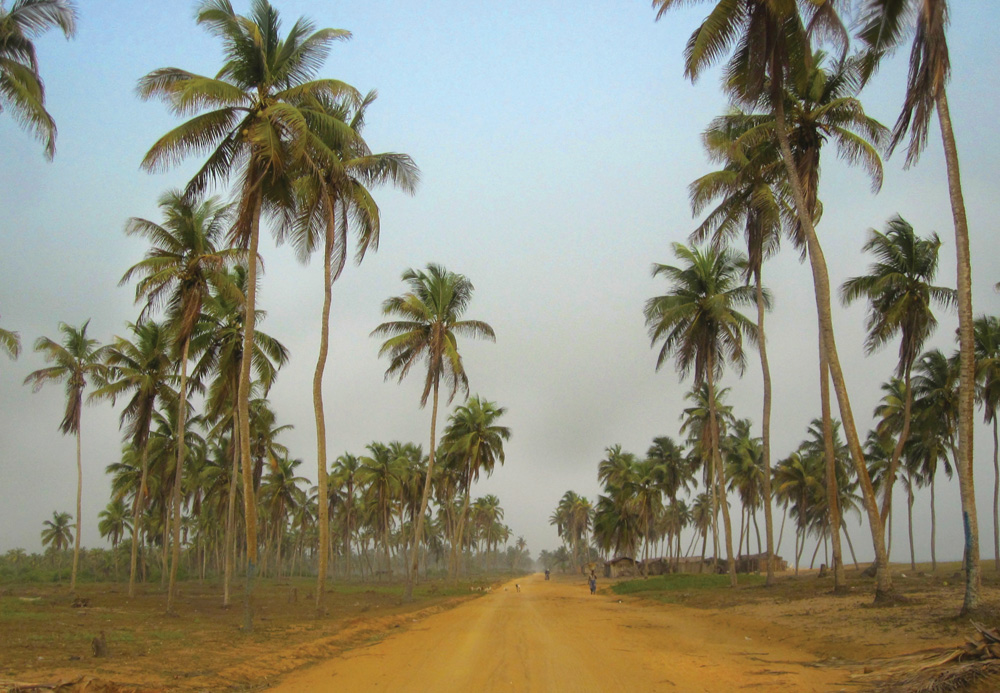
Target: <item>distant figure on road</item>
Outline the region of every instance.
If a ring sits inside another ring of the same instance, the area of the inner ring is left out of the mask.
[[[596,592],[596,575],[592,572],[590,575],[588,582],[589,582],[590,594],[595,596]]]
[[[548,569],[546,569],[544,575],[545,573],[545,579],[547,582],[550,578],[550,570]]]

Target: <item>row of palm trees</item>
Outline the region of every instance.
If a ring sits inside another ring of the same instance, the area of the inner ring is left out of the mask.
[[[700,539],[702,566],[710,533],[716,558],[720,549],[718,515],[733,496],[739,500],[740,517],[735,556],[751,555],[752,538],[756,538],[756,554],[763,554],[758,513],[765,505],[762,437],[753,436],[751,420],[736,418],[725,401],[730,389],[722,388],[715,395],[724,492],[714,483],[718,479],[708,447],[710,419],[707,385],[698,386],[685,396],[693,405],[684,409],[680,431],[686,438],[681,446],[669,437],[657,437],[642,458],[611,445],[598,466],[598,478],[604,488],[596,504],[572,491],[565,492],[550,519],[567,549],[567,563],[581,567],[596,557],[628,556],[648,561],[651,549],[672,560],[691,555]],[[929,543],[932,569],[936,569],[936,485],[941,469],[950,481],[957,462],[957,442],[959,357],[933,349],[913,359],[911,385],[894,376],[882,385],[883,397],[873,413],[876,426],[866,434],[865,453],[875,490],[885,498],[897,480],[905,487],[910,569],[917,570],[912,512],[919,488],[929,489],[931,516]],[[826,443],[822,419],[811,421],[804,440],[771,470],[772,501],[783,511],[776,546],[782,545],[786,518],[791,517],[795,526],[794,565],[797,574],[808,536],[816,539],[811,566],[822,546],[826,564],[830,564],[829,543],[842,532],[857,568],[857,563],[845,516],[853,513],[860,521],[862,500],[839,420],[832,423],[836,483],[829,485],[826,473]],[[995,428],[1000,357],[1000,319],[983,316],[976,321],[978,400],[986,421]],[[693,529],[686,551],[682,551],[680,535],[684,529]],[[893,462],[904,427],[908,430],[900,456]],[[886,522],[891,536],[893,509],[888,504]],[[841,511],[835,518],[830,511],[831,497]],[[1000,539],[1000,531],[994,530],[994,544]],[[689,499],[677,498],[684,491]]]
[[[876,601],[893,599],[883,518],[890,504],[880,509],[866,461],[842,371],[832,323],[830,279],[816,229],[821,209],[816,196],[821,146],[827,140],[836,142],[847,161],[863,164],[873,175],[873,186],[878,189],[882,169],[877,154],[883,147],[888,155],[909,136],[907,166],[915,163],[927,143],[931,116],[937,114],[943,142],[955,229],[957,285],[955,296],[959,317],[959,411],[957,433],[957,464],[967,548],[965,555],[966,588],[962,612],[979,609],[981,577],[972,467],[975,378],[974,336],[968,232],[955,140],[945,91],[950,74],[946,35],[948,0],[859,0],[855,33],[862,50],[849,57],[850,33],[838,14],[843,5],[829,1],[804,3],[763,0],[715,0],[711,14],[694,31],[685,49],[685,74],[693,80],[712,64],[728,56],[721,85],[737,109],[760,109],[759,116],[732,133],[734,142],[719,150],[734,187],[718,186],[703,199],[728,198],[737,189],[755,188],[752,202],[738,203],[714,230],[716,244],[744,229],[751,263],[758,265],[775,248],[782,231],[788,234],[808,259],[813,276],[819,326],[821,405],[829,484],[834,483],[829,386],[832,381],[876,556]],[[902,112],[891,132],[866,119],[855,97],[885,56],[913,35],[909,72]],[[765,467],[770,468],[770,378],[765,351],[761,352],[765,384],[763,412]],[[701,368],[695,367],[696,381],[711,380],[706,374],[722,364],[707,354],[726,347],[715,343],[705,345]],[[838,52],[837,67],[823,74],[824,55],[812,46],[817,37],[827,40]],[[654,0],[658,20],[677,4],[679,0]],[[835,86],[841,98],[809,112],[802,105],[834,96]],[[842,585],[838,532],[833,534],[837,583]],[[758,292],[758,334],[763,336],[763,296]],[[767,520],[768,554],[773,554],[773,523]],[[718,432],[711,434],[713,448],[718,449]],[[768,582],[774,579],[769,565]]]
[[[181,484],[187,445],[189,365],[203,304],[213,291],[225,300],[238,296],[242,313],[256,317],[258,243],[261,220],[273,220],[277,240],[291,242],[303,260],[323,249],[324,294],[320,347],[314,379],[319,500],[320,585],[325,579],[328,523],[326,438],[322,388],[327,353],[332,286],[346,265],[351,229],[358,243],[353,255],[358,263],[379,244],[379,211],[369,189],[385,182],[412,194],[419,180],[419,169],[405,153],[373,154],[361,136],[367,109],[376,98],[335,79],[314,79],[333,43],[351,37],[344,29],[316,29],[309,20],[299,19],[282,39],[278,11],[265,0],[254,0],[248,15],[238,15],[228,0],[206,0],[197,7],[197,22],[222,40],[225,64],[214,79],[173,67],[155,70],[139,81],[139,97],[161,99],[178,115],[192,117],[157,140],[141,164],[148,171],[164,170],[191,154],[207,154],[207,160],[183,190],[167,194],[161,204],[167,220],[163,225],[139,219],[131,221],[126,232],[148,238],[153,248],[122,280],[138,279],[136,298],[146,306],[134,327],[137,339],[155,339],[147,325],[150,317],[164,307],[163,334],[168,333],[180,371],[175,399],[178,435],[171,502],[173,552],[167,610],[172,610],[181,523]],[[438,397],[441,378],[450,389],[449,402],[460,392],[468,395],[468,384],[455,335],[494,338],[492,328],[485,322],[461,319],[474,291],[469,279],[432,264],[425,271],[408,270],[403,276],[411,291],[385,302],[384,314],[397,318],[378,327],[374,335],[388,337],[381,352],[392,359],[386,375],[406,376],[414,362],[426,360],[428,370],[421,406],[433,399],[428,467],[417,518],[406,596],[411,594],[435,462]],[[256,488],[251,456],[250,403],[266,393],[268,384],[259,385],[256,320],[241,321],[241,344],[230,343],[219,357],[234,356],[238,367],[217,383],[214,402],[228,397],[236,411],[226,413],[245,488]],[[247,575],[246,626],[251,627],[250,597],[258,556],[256,503],[245,493],[243,506]],[[147,387],[126,413],[133,444],[144,461],[150,416],[158,396]],[[203,196],[209,186],[235,180],[237,202],[226,208]],[[240,290],[225,298],[221,278],[237,260],[242,268]],[[34,0],[41,13],[75,15],[75,8],[62,0]],[[94,345],[88,352],[100,373],[102,351]],[[103,387],[99,395],[115,399],[121,392]],[[67,431],[78,433],[78,421],[66,421]],[[132,522],[138,527],[140,514],[137,506]],[[317,589],[317,609],[325,590]]]

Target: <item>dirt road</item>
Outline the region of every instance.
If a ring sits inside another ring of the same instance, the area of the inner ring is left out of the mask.
[[[309,691],[626,691],[836,691],[845,690],[846,670],[813,666],[817,660],[798,646],[796,634],[742,621],[721,611],[694,610],[679,606],[652,607],[628,600],[621,602],[611,592],[590,596],[585,582],[546,581],[539,575],[521,580],[521,592],[515,591],[514,582],[452,610],[431,616],[372,645],[349,651],[342,656],[288,676],[274,691],[294,692]]]

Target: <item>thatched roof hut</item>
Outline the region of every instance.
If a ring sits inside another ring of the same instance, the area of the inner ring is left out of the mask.
[[[638,570],[636,561],[628,556],[624,557],[618,557],[605,562],[604,565],[604,577],[608,578],[629,577],[634,577],[638,575]]]

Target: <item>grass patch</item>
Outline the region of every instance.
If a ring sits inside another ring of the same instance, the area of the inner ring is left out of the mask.
[[[685,593],[726,589],[730,589],[730,579],[728,575],[708,574],[693,574],[679,573],[652,577],[648,579],[638,579],[625,581],[614,584],[610,589],[615,593],[621,595],[639,594],[654,598],[662,598],[668,601],[676,601],[679,593]],[[765,577],[760,575],[740,575],[739,580],[740,586],[751,586],[760,585],[765,582]]]

